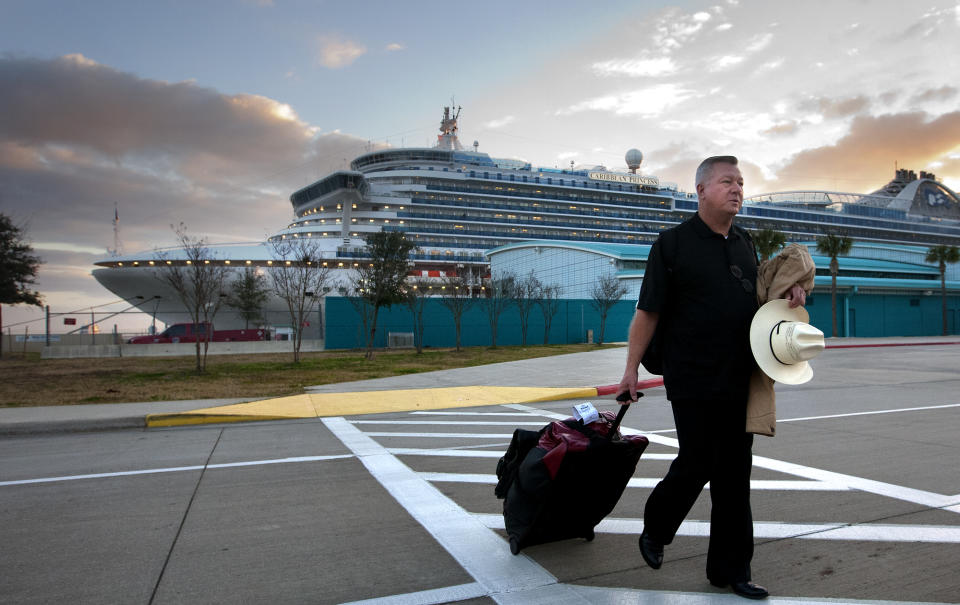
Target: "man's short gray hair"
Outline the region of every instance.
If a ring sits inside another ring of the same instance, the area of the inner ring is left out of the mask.
[[[736,166],[738,163],[738,159],[734,156],[713,156],[703,160],[696,171],[695,186],[698,186],[706,181],[710,176],[713,166],[719,163],[728,164]]]

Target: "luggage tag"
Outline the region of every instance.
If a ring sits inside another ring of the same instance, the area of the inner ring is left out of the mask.
[[[573,414],[575,419],[580,421],[585,425],[586,425],[599,420],[599,412],[590,401],[584,403],[573,405]]]

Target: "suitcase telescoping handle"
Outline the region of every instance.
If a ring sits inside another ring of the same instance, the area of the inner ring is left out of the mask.
[[[613,435],[616,433],[631,403],[625,403],[619,407],[620,409],[615,419],[607,434],[607,439],[611,440]],[[616,397],[617,402],[629,402],[631,399],[627,392],[623,392]],[[638,399],[645,395],[639,391],[635,394]]]

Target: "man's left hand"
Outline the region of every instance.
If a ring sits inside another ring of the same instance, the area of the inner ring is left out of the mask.
[[[805,297],[806,295],[804,289],[798,284],[794,284],[786,293],[784,297],[789,303],[789,308],[794,308],[805,305]]]

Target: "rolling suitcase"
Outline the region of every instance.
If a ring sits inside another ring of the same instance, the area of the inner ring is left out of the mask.
[[[600,420],[587,425],[572,418],[548,424],[539,431],[516,429],[506,453],[498,462],[495,495],[504,500],[503,515],[512,553],[517,554],[526,546],[573,538],[594,539],[594,527],[614,509],[649,442],[642,436],[622,437],[618,429],[628,405],[622,406],[615,418],[613,412],[600,412]]]

